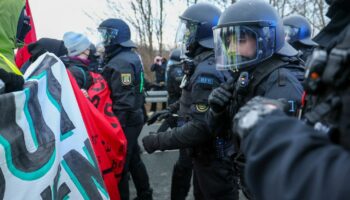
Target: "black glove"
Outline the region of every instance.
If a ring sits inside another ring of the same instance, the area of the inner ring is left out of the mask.
[[[154,132],[150,132],[149,135],[142,138],[142,142],[145,150],[150,154],[151,154],[160,148],[159,145],[159,141],[158,134]]]
[[[213,90],[211,94],[209,96],[208,100],[211,110],[215,112],[216,113],[220,113],[224,111],[226,107],[229,103],[232,96],[232,92],[224,85],[221,85],[221,86]]]
[[[0,78],[5,84],[5,92],[7,93],[21,90],[23,89],[24,81],[23,77],[19,75],[13,73],[7,72],[3,69],[0,68]]]
[[[289,107],[288,103],[284,100],[277,100],[269,99],[261,97],[256,97],[251,100],[244,106],[240,108],[240,109],[233,119],[233,133],[237,133],[242,140],[247,134],[249,134],[252,129],[263,119],[268,115],[269,115],[275,111],[278,110],[285,112],[287,112]]]
[[[167,109],[160,111],[156,112],[151,116],[147,122],[147,125],[151,125],[152,124],[156,121],[159,120],[164,119],[172,115],[172,112],[168,109]]]

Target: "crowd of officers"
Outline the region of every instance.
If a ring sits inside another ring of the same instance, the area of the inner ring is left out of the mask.
[[[350,192],[347,188],[348,177],[350,138],[348,131],[350,124],[349,92],[350,58],[350,3],[345,0],[325,0],[329,7],[327,15],[330,19],[329,23],[312,41],[310,24],[303,16],[292,15],[282,19],[271,5],[261,0],[240,0],[222,11],[209,3],[198,3],[187,8],[180,17],[180,22],[176,36],[177,49],[172,50],[166,68],[164,81],[169,94],[168,106],[150,117],[148,124],[163,120],[163,124],[157,132],[152,132],[141,140],[147,153],[175,149],[180,149],[179,157],[174,166],[171,185],[171,200],[185,200],[193,180],[193,196],[199,200],[239,200],[239,189],[250,199],[350,199]],[[114,114],[118,117],[128,142],[127,157],[119,187],[122,200],[129,200],[129,174],[133,179],[137,193],[137,199],[145,200],[152,199],[152,193],[146,168],[140,157],[140,147],[137,141],[145,121],[143,107],[144,70],[141,58],[135,50],[136,46],[130,39],[130,29],[122,19],[107,19],[99,25],[98,30],[102,36],[102,50],[95,48],[83,34],[67,32],[62,41],[44,38],[28,47],[33,57],[21,68],[22,72],[40,55],[48,51],[60,56],[77,81],[84,94],[92,83],[88,71],[101,72],[110,87]],[[20,84],[9,73],[0,72],[0,77],[6,85],[6,93],[17,89]],[[157,59],[154,64],[162,65]]]

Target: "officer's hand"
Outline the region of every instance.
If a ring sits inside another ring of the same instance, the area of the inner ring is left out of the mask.
[[[224,88],[225,87],[220,86],[212,91],[212,92],[209,96],[208,100],[211,110],[215,112],[215,113],[219,113],[225,110],[226,106],[229,104],[232,93]]]
[[[147,125],[150,125],[154,123],[155,121],[167,118],[167,117],[171,116],[172,113],[171,112],[169,109],[167,109],[157,112],[155,112],[149,119],[147,122]]]
[[[277,100],[269,99],[262,97],[256,97],[251,100],[244,106],[240,108],[240,109],[233,119],[233,132],[239,134],[240,138],[244,138],[259,122],[274,111],[279,110],[287,112],[289,107],[288,103],[284,100]]]
[[[19,75],[13,73],[7,72],[3,69],[0,68],[0,78],[5,84],[5,92],[11,92],[18,91],[23,89],[24,81],[23,77]]]
[[[150,132],[148,136],[143,137],[142,142],[145,150],[150,154],[151,154],[157,150],[159,149],[159,141],[158,134],[154,132]]]

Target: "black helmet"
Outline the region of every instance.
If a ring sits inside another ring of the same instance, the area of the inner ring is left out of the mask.
[[[285,17],[283,20],[285,32],[285,38],[287,42],[292,43],[298,41],[301,43],[305,45],[312,46],[317,46],[317,43],[313,42],[311,38],[311,26],[305,17],[298,15],[290,15],[292,16]]]
[[[104,21],[99,25],[98,30],[101,34],[104,46],[119,45],[123,46],[124,47],[136,47],[136,46],[131,40],[131,35],[129,26],[123,20],[119,19],[108,19]]]
[[[169,56],[169,60],[177,61],[181,61],[180,54],[181,56],[181,50],[178,48],[175,49],[171,51]]]
[[[260,0],[242,0],[228,7],[223,13],[220,18],[217,26],[213,28],[214,32],[215,52],[217,67],[219,69],[227,69],[240,70],[245,69],[263,61],[269,58],[274,54],[278,54],[286,56],[295,56],[298,52],[285,41],[283,24],[281,18],[273,7],[264,1]]]
[[[207,48],[214,49],[212,26],[213,28],[217,23],[221,14],[221,12],[217,7],[207,3],[199,3],[193,5],[186,9],[184,13],[180,17],[180,22],[176,36],[176,42],[179,47],[181,47],[181,56],[191,54],[195,49],[197,45]]]

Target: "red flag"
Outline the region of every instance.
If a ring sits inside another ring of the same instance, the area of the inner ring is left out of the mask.
[[[95,84],[91,87],[95,94],[90,93],[92,98],[99,96],[101,100],[96,109],[92,103],[84,96],[72,75],[68,72],[71,83],[88,133],[93,148],[98,162],[101,173],[103,176],[104,182],[107,189],[112,200],[120,200],[118,185],[124,165],[126,153],[126,147],[127,143],[122,129],[117,118],[116,117],[108,116],[106,112],[100,112],[102,108],[104,109],[108,107],[107,102],[112,101],[104,95],[110,92],[104,79],[100,80],[95,73],[94,77]],[[103,85],[104,83],[104,89],[96,91],[94,86]]]
[[[17,51],[15,58],[16,65],[17,65],[19,69],[30,57],[31,56],[29,52],[28,51],[27,45],[33,42],[37,41],[36,34],[33,17],[31,11],[28,0],[26,0],[26,12],[29,17],[30,17],[30,21],[31,29],[26,36],[24,40],[24,46]]]

